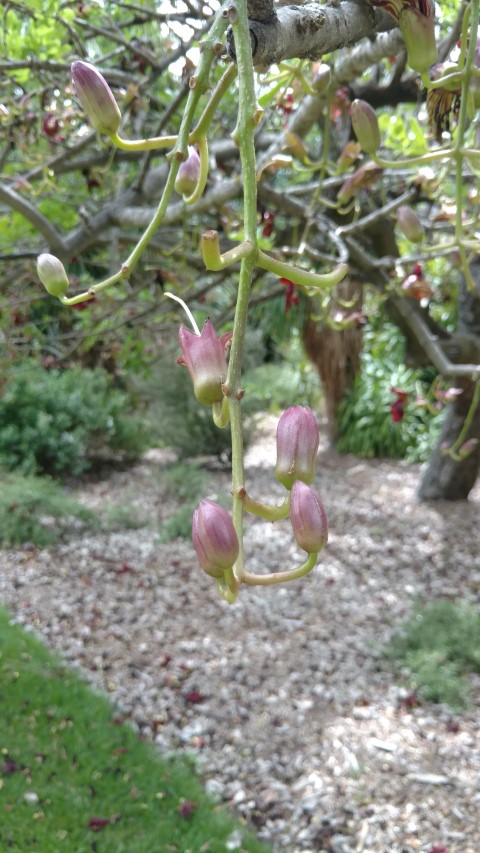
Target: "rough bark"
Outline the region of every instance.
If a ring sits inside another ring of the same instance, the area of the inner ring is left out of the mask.
[[[339,48],[356,44],[361,38],[395,28],[395,21],[388,14],[375,10],[367,4],[347,0],[331,5],[310,2],[307,6],[291,5],[278,8],[275,17],[264,24],[261,20],[250,20],[250,33],[252,45],[252,57],[255,65],[265,67],[283,60],[293,58],[317,60],[324,54],[329,53]],[[231,30],[227,37],[228,51],[232,59],[235,59],[235,47]]]
[[[470,454],[459,461],[444,453],[443,448],[451,446],[457,439],[462,429],[471,405],[475,387],[475,383],[467,378],[455,381],[456,387],[462,388],[462,393],[449,408],[439,441],[430,459],[419,488],[419,499],[424,500],[466,500],[476,481],[480,470],[480,404],[476,407],[471,424],[464,440],[475,439],[479,441]],[[463,280],[459,301],[459,333],[458,340],[465,343],[466,353],[459,347],[459,353],[449,353],[451,360],[459,360],[480,361],[480,259],[475,259],[471,266],[472,277],[476,283],[474,291],[468,291]]]

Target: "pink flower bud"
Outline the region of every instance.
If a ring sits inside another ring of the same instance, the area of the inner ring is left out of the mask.
[[[67,274],[63,264],[57,257],[51,254],[45,253],[39,256],[37,260],[37,273],[40,280],[49,294],[53,296],[60,297],[64,295],[68,289],[69,283]]]
[[[424,229],[417,214],[412,209],[407,206],[400,206],[397,210],[397,222],[400,229],[408,240],[415,243],[421,242],[424,235]]]
[[[365,101],[356,98],[351,105],[351,119],[353,128],[358,141],[364,153],[374,154],[380,146],[381,140],[378,120],[374,109]]]
[[[290,505],[290,518],[293,531],[297,544],[308,553],[318,553],[326,544],[328,540],[328,523],[326,513],[322,502],[317,494],[311,488],[301,481],[297,480],[292,487]]]
[[[315,415],[309,407],[291,406],[283,413],[279,420],[277,428],[277,456],[275,476],[287,489],[291,489],[296,479],[308,484],[312,482],[315,476],[316,457],[319,443],[319,431]]]
[[[223,400],[222,384],[226,381],[227,372],[226,351],[233,332],[228,332],[220,337],[218,337],[213,325],[207,318],[201,334],[196,334],[182,325],[179,331],[179,336],[182,354],[176,361],[186,366],[193,381],[194,393],[198,401],[206,406]]]
[[[227,511],[218,504],[208,499],[202,499],[193,515],[192,526],[192,541],[202,569],[211,576],[218,578],[223,577],[225,571],[233,566],[239,554],[239,547],[237,535],[231,518]]]
[[[196,149],[188,146],[188,156],[186,160],[182,162],[179,168],[175,182],[175,191],[181,195],[188,196],[192,194],[196,187],[199,179],[201,165],[199,155]]]
[[[83,61],[75,61],[71,67],[72,78],[78,98],[94,129],[100,133],[112,136],[117,132],[121,122],[121,115],[119,107],[107,82],[98,70],[92,65]]]

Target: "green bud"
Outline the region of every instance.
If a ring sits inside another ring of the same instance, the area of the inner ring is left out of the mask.
[[[351,105],[351,119],[353,128],[358,141],[363,151],[369,154],[374,154],[380,146],[381,142],[380,132],[377,117],[374,109],[365,101],[356,98]]]
[[[60,297],[64,295],[68,289],[69,283],[68,277],[65,269],[61,261],[55,256],[51,254],[45,253],[39,256],[37,260],[37,273],[40,280],[48,293],[53,296]]]
[[[400,206],[397,210],[397,222],[400,229],[406,238],[412,242],[417,243],[421,242],[424,236],[424,230],[421,222],[417,214],[408,206]]]

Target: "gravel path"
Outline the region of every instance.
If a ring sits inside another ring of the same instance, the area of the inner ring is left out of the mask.
[[[447,708],[428,704],[409,708],[405,688],[386,670],[379,650],[397,624],[409,615],[414,600],[462,596],[478,602],[480,586],[479,488],[467,504],[420,505],[414,500],[419,468],[401,463],[361,461],[353,457],[338,457],[323,447],[319,460],[317,484],[326,504],[331,530],[330,543],[314,573],[284,587],[244,589],[232,607],[218,597],[214,582],[198,571],[189,542],[158,545],[158,523],[170,510],[161,496],[161,461],[152,454],[130,472],[114,472],[107,481],[90,483],[78,493],[93,508],[103,501],[134,504],[151,515],[150,526],[137,530],[83,537],[41,552],[28,548],[0,552],[0,597],[21,624],[28,625],[113,698],[120,714],[130,719],[164,751],[183,750],[195,754],[211,795],[226,802],[256,827],[258,834],[283,853],[480,853],[480,679],[473,681],[476,707],[456,716]],[[272,525],[253,519],[247,531],[248,567],[253,571],[284,569],[300,559],[285,521]],[[275,441],[270,427],[248,453],[247,484],[253,496],[272,501],[282,494],[271,473]],[[228,475],[217,471],[208,497],[229,489]]]

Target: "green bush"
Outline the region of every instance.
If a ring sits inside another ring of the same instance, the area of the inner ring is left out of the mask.
[[[8,547],[28,542],[42,548],[55,543],[67,533],[78,527],[79,522],[92,523],[94,519],[91,512],[66,495],[65,490],[52,480],[34,476],[24,476],[18,473],[0,473],[0,546]]]
[[[190,458],[202,455],[213,455],[221,458],[229,455],[230,447],[230,429],[220,429],[213,423],[211,407],[200,405],[194,396],[190,377],[186,369],[176,364],[173,353],[170,359],[162,359],[158,366],[156,387],[144,389],[144,393],[148,394],[153,420],[157,424],[155,438],[161,446],[173,448],[181,458]]]
[[[438,438],[444,413],[433,414],[415,403],[418,391],[426,392],[434,375],[430,372],[423,372],[409,368],[403,362],[403,343],[399,332],[392,324],[386,323],[378,330],[371,329],[365,333],[365,339],[361,373],[340,407],[337,423],[338,440],[336,446],[340,452],[350,452],[361,457],[372,458],[381,457],[406,459],[412,462],[422,462],[428,458]],[[397,422],[392,420],[391,407],[396,398],[391,387],[403,389],[408,395],[403,418]]]
[[[480,672],[480,613],[478,608],[461,601],[438,600],[426,606],[417,605],[411,617],[400,632],[395,634],[386,650],[386,656],[395,663],[397,669],[407,668],[412,685],[424,699],[435,702],[444,702],[454,707],[467,705],[470,695],[466,675],[470,672]]]
[[[208,491],[208,477],[205,470],[194,464],[182,462],[173,464],[162,472],[160,487],[165,496],[182,503],[167,520],[161,526],[159,541],[163,543],[179,538],[190,538],[191,534],[192,520],[193,513],[200,499],[206,496]]]
[[[113,379],[101,369],[91,370],[76,367],[65,370],[45,370],[28,362],[13,372],[9,378],[0,401],[0,465],[7,470],[17,469],[27,474],[77,475],[89,469],[93,459],[112,451],[121,454],[123,458],[133,459],[144,449],[146,442],[146,431],[140,419],[130,417],[132,402],[127,393],[113,387]]]

